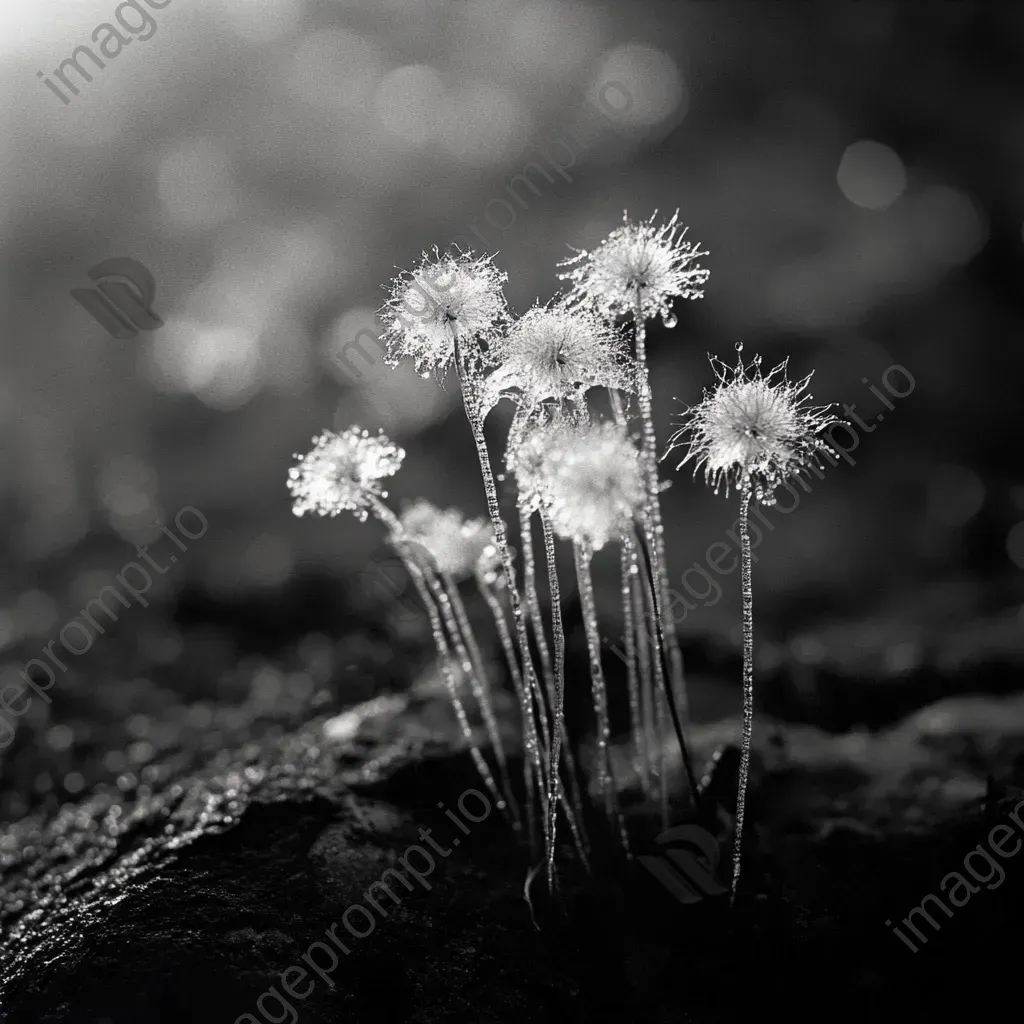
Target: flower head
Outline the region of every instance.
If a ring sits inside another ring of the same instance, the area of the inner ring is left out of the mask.
[[[393,281],[390,296],[379,312],[385,327],[384,338],[388,345],[388,359],[393,365],[405,357],[413,358],[417,372],[444,376],[454,360],[456,342],[469,344],[490,339],[501,329],[506,313],[506,302],[501,288],[508,276],[494,265],[492,257],[460,252],[439,254],[435,247],[432,256],[424,252],[417,268],[410,273],[404,273]]]
[[[467,520],[462,527],[465,548],[465,556],[468,564],[472,566],[474,572],[478,574],[487,582],[495,582],[503,579],[501,560],[492,524],[489,520],[481,518]]]
[[[572,281],[571,301],[591,304],[608,317],[632,312],[645,320],[660,315],[669,328],[676,322],[670,306],[673,298],[695,299],[703,297],[702,286],[709,276],[709,271],[698,266],[694,261],[708,253],[700,251],[699,245],[684,240],[687,228],[678,224],[678,210],[666,224],[655,226],[656,213],[647,221],[632,224],[624,213],[623,225],[616,229],[594,251],[576,250],[577,255],[562,262],[560,266],[571,267],[559,277]]]
[[[533,408],[545,400],[578,400],[591,386],[631,390],[634,385],[635,368],[624,340],[609,323],[595,311],[585,307],[571,308],[562,301],[545,306],[536,306],[513,322],[506,335],[495,342],[492,351],[498,366],[488,378],[485,387],[487,404],[493,404],[503,397],[512,397],[525,408]]]
[[[812,374],[793,384],[786,379],[788,359],[763,376],[759,355],[745,365],[742,360],[742,344],[738,344],[738,363],[732,368],[714,357],[709,357],[718,381],[711,391],[706,390],[702,402],[684,413],[683,424],[670,440],[667,454],[687,442],[689,449],[677,468],[692,459],[696,472],[703,465],[707,482],[713,484],[716,494],[724,480],[727,494],[731,485],[738,487],[752,486],[759,501],[773,505],[772,491],[811,467],[819,468],[822,454],[836,454],[830,445],[818,436],[825,428],[842,421],[827,412],[831,406],[809,407],[810,396],[805,393]]]
[[[517,449],[513,463],[520,488],[528,507],[543,507],[558,535],[596,550],[622,535],[629,527],[636,512],[643,506],[645,495],[643,474],[638,451],[619,424],[560,423],[531,432]]]
[[[478,566],[485,572],[491,568],[492,561],[498,559],[492,525],[482,519],[466,520],[457,508],[441,509],[421,498],[408,507],[400,517],[401,540],[422,547],[429,555],[439,572],[458,579],[477,571]]]
[[[313,447],[306,455],[296,455],[297,464],[289,469],[288,486],[293,498],[293,511],[298,517],[307,512],[332,517],[344,510],[353,511],[359,519],[365,520],[372,504],[372,499],[386,497],[386,493],[379,488],[380,481],[398,471],[405,456],[404,450],[392,442],[382,433],[372,437],[366,430],[351,427],[339,433],[327,431],[313,438]]]

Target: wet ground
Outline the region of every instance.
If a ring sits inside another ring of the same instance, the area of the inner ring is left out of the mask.
[[[997,1009],[1014,985],[1024,884],[1024,855],[985,860],[964,858],[1024,816],[1024,697],[1014,691],[1021,655],[1010,641],[989,657],[993,635],[1010,636],[1010,610],[977,614],[893,661],[884,635],[860,622],[794,650],[766,650],[743,882],[735,910],[719,895],[683,904],[636,860],[627,863],[593,820],[591,876],[562,849],[560,897],[551,901],[541,879],[532,886],[533,911],[522,895],[531,859],[497,811],[461,829],[444,813],[479,784],[440,685],[423,659],[422,634],[375,609],[347,607],[328,584],[310,584],[288,603],[322,618],[322,632],[284,643],[290,627],[261,625],[262,603],[220,605],[197,597],[177,607],[169,630],[182,638],[169,661],[117,683],[122,646],[110,644],[99,676],[68,679],[41,725],[27,716],[3,764],[3,830],[0,834],[0,1006],[5,1022],[119,1024],[172,1021],[390,1021],[729,1021],[759,1011],[796,1020],[934,1015],[949,1020],[958,1005]],[[735,656],[710,642],[690,649],[694,758],[708,770],[699,817],[688,807],[680,778],[671,822],[697,821],[720,839],[725,878],[738,734]],[[423,828],[448,852],[412,889],[371,919],[347,912],[423,838]],[[960,906],[927,925],[915,951],[891,930],[953,871],[965,877]],[[656,855],[660,819],[632,784],[627,756],[619,750],[617,764],[636,854]],[[312,949],[333,926],[350,951]],[[329,633],[331,617],[347,625],[342,636]],[[575,658],[570,675],[588,685]]]

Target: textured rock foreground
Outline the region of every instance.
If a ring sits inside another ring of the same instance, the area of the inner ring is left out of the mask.
[[[220,756],[132,798],[95,795],[53,821],[9,827],[0,841],[3,1019],[18,1024],[250,1020],[299,1020],[416,1021],[736,1020],[741,1008],[769,1010],[788,992],[800,1020],[866,1012],[892,1020],[902,991],[913,993],[917,1012],[943,1010],[967,988],[996,1002],[1018,958],[1024,854],[1004,861],[1005,881],[991,892],[980,881],[967,902],[914,953],[890,932],[951,871],[964,871],[964,857],[1024,800],[1024,699],[962,698],[932,705],[882,733],[830,736],[810,727],[785,727],[779,744],[765,725],[751,806],[752,840],[744,895],[733,915],[716,899],[682,906],[638,865],[612,864],[589,883],[564,858],[565,897],[558,909],[534,886],[537,931],[522,893],[528,862],[496,811],[464,832],[445,814],[466,790],[480,788],[465,753],[429,737],[447,726],[448,711],[435,689],[422,687]],[[409,890],[390,877],[398,903],[371,887],[415,845],[427,849],[423,830],[448,853]],[[737,734],[735,721],[696,729],[695,744],[702,763]],[[343,914],[369,891],[378,897],[374,924],[360,912],[348,919],[362,939],[343,929]],[[310,949],[332,928],[351,952]],[[728,817],[728,779],[711,784]],[[634,810],[636,833],[657,831]],[[284,996],[281,973],[287,981],[300,998]]]

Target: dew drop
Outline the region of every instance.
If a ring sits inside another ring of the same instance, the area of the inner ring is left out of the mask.
[[[737,341],[735,344],[735,349],[738,353],[742,353],[744,345],[743,341]]]
[[[663,322],[666,328],[672,329],[678,325],[678,316],[673,312],[668,312],[663,318]]]

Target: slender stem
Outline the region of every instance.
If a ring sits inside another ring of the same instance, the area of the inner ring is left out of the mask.
[[[650,783],[647,773],[647,754],[640,708],[640,688],[637,667],[637,656],[633,607],[634,576],[639,572],[635,546],[631,537],[623,536],[620,557],[620,592],[622,601],[626,652],[627,684],[634,744],[634,769],[644,792],[648,792]]]
[[[414,555],[401,539],[402,531],[400,522],[385,504],[377,498],[371,498],[371,508],[390,533],[397,549],[403,560],[429,616],[433,637],[441,665],[442,673],[462,734],[481,777],[500,809],[508,813],[507,805],[477,744],[458,690],[458,685],[451,667],[454,659],[445,634],[440,615],[425,581],[424,575]]]
[[[667,735],[666,720],[668,716],[664,697],[668,691],[664,674],[661,653],[660,634],[654,597],[654,588],[650,576],[650,562],[645,558],[643,562],[644,578],[641,588],[644,606],[638,629],[643,635],[637,639],[650,653],[649,662],[653,670],[652,707],[658,755],[656,771],[658,777],[662,827],[667,828],[669,824],[668,805]]]
[[[641,685],[650,694],[650,659],[647,635],[637,632],[643,619],[643,608],[639,591],[641,578],[637,555],[637,542],[635,536],[623,538],[621,556],[623,614],[626,649],[627,678],[633,722],[636,768],[644,793],[650,795],[652,791],[651,766],[649,743],[653,748],[653,718],[645,735],[645,722],[641,720]],[[628,420],[621,394],[616,389],[608,388],[611,409],[616,423],[628,429]],[[648,710],[654,711],[648,704]]]
[[[636,354],[639,369],[638,396],[642,422],[644,463],[646,471],[647,495],[644,523],[653,562],[652,581],[655,587],[658,618],[669,660],[672,689],[678,693],[681,712],[684,717],[688,714],[688,704],[681,651],[675,626],[671,613],[669,595],[670,590],[664,542],[664,530],[660,508],[660,487],[658,475],[657,441],[654,427],[649,369],[646,357],[646,330],[641,291],[638,285],[634,313]],[[674,719],[678,718],[675,699],[669,704]],[[677,734],[682,735],[681,725],[675,721]]]
[[[556,730],[553,737],[551,763],[557,765],[563,752],[570,784],[572,805],[581,828],[584,820],[582,802],[575,762],[568,739],[564,710],[565,694],[565,656],[566,644],[561,606],[560,585],[558,577],[553,528],[545,512],[539,512],[543,534],[548,580],[554,648],[554,672],[555,686],[552,703]],[[577,838],[578,845],[587,848],[586,833],[582,832]],[[574,819],[570,816],[570,824],[575,830]]]
[[[645,611],[643,596],[644,583],[638,562],[635,540],[632,546],[632,559],[638,570],[630,579],[632,613],[635,635],[634,647],[639,669],[643,748],[646,776],[646,792],[649,796],[654,794],[654,779],[661,776],[654,765],[653,753],[657,745],[655,732],[654,683],[651,664],[649,637],[644,627]]]
[[[530,516],[520,502],[518,506],[519,514],[525,599],[530,623],[540,657],[546,693],[550,702],[554,686],[551,660],[542,618],[536,586],[536,568]],[[547,749],[551,748],[551,726],[549,722],[545,702],[539,690],[534,695],[537,702],[541,727],[547,740]]]
[[[472,356],[466,353],[460,337],[455,335],[456,362],[460,373],[463,396],[463,404],[476,446],[483,480],[488,511],[501,561],[514,622],[525,685],[528,692],[533,692],[536,685],[536,677],[526,631],[526,624],[518,593],[515,571],[505,525],[501,515],[489,454],[484,433],[484,423],[477,388],[477,367],[471,364]],[[545,833],[547,829],[547,820],[545,816]]]
[[[673,688],[667,684],[666,674],[662,674],[661,679],[672,723],[680,750],[681,758],[689,786],[692,799],[695,805],[699,803],[699,792],[689,752],[682,729],[680,717],[676,706]],[[640,547],[644,552],[649,577],[652,581],[651,591],[656,594],[656,589],[653,584],[654,569],[651,563],[651,553],[649,548],[641,543]],[[660,665],[662,659],[665,655],[665,648],[663,643],[658,645],[656,664]],[[655,621],[660,625],[660,620],[655,606],[654,615]],[[659,631],[659,638],[663,635]]]
[[[629,854],[629,843],[618,807],[611,768],[610,749],[610,724],[607,696],[607,688],[602,666],[599,628],[590,565],[590,551],[574,542],[574,556],[589,654],[594,704],[597,722],[598,776],[599,793],[603,800],[606,816],[609,822],[617,825],[622,846]]]
[[[519,813],[508,773],[506,757],[493,705],[490,686],[483,657],[469,621],[468,615],[457,586],[448,574],[438,573],[439,578],[444,583],[444,594],[440,602],[443,611],[449,619],[449,631],[452,632],[451,612],[454,612],[454,624],[457,628],[453,635],[459,656],[465,658],[468,654],[471,686],[498,763],[500,777],[508,795],[509,805],[518,825]]]
[[[546,814],[546,793],[543,780],[542,753],[538,738],[532,702],[524,686],[512,639],[505,620],[505,613],[489,582],[479,574],[476,578],[478,588],[490,610],[509,669],[514,689],[520,705],[523,718],[524,739],[527,755],[524,759],[524,781],[526,788],[526,809],[529,841],[532,849],[536,841],[536,822],[532,795],[535,780],[538,790],[539,800]]]
[[[731,902],[735,901],[741,870],[741,849],[750,761],[754,706],[753,699],[753,621],[752,560],[748,518],[752,489],[749,476],[745,476],[742,489],[740,523],[742,567],[743,613],[743,731],[735,826]]]

